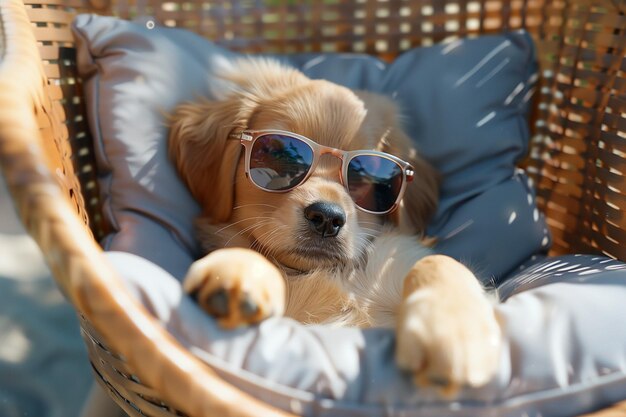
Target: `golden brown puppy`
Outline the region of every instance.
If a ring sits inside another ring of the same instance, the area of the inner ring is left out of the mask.
[[[223,71],[224,82],[219,99],[183,104],[173,114],[169,146],[171,155],[184,181],[204,210],[198,221],[199,238],[208,255],[193,264],[184,282],[185,289],[196,297],[200,305],[227,327],[257,322],[271,315],[285,315],[306,323],[329,323],[362,326],[395,326],[397,330],[397,362],[401,367],[413,371],[420,382],[442,383],[449,387],[485,384],[494,372],[498,359],[500,332],[492,306],[475,276],[465,267],[448,257],[434,254],[423,242],[423,231],[437,204],[437,174],[419,155],[399,126],[396,108],[390,100],[374,94],[353,91],[326,81],[309,79],[301,73],[268,60],[247,59],[236,62]]]

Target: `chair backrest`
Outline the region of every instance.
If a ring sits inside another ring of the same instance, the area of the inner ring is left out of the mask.
[[[26,0],[48,81],[48,93],[57,111],[41,114],[40,123],[44,136],[56,145],[49,150],[60,154],[55,157],[77,209],[98,238],[107,231],[99,211],[100,205],[90,140],[81,93],[81,84],[75,70],[74,45],[68,26],[76,12],[92,12],[129,18],[149,14],[164,25],[188,28],[234,50],[250,52],[336,51],[369,53],[390,60],[406,49],[459,37],[526,28],[536,39],[541,70],[531,126],[533,137],[529,156],[523,164],[536,183],[539,204],[546,214],[554,239],[553,253],[600,252],[626,260],[626,183],[625,179],[626,131],[626,2],[622,0],[362,0],[350,1],[328,0],[205,1],[197,0]]]

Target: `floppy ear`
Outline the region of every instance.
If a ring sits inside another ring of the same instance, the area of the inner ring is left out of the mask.
[[[429,222],[435,214],[438,205],[440,177],[436,170],[426,161],[417,155],[412,158],[407,158],[407,162],[411,163],[415,169],[414,180],[408,184],[401,205],[397,211],[398,222],[401,226],[405,223],[408,223],[408,227],[412,227],[414,231],[423,234]]]
[[[389,133],[385,151],[397,156],[410,163],[416,170],[412,181],[407,183],[405,191],[400,207],[390,214],[391,219],[404,230],[409,230],[423,235],[429,222],[435,213],[438,205],[440,177],[436,170],[425,160],[420,157],[408,136],[398,128],[393,128]]]
[[[218,72],[215,95],[222,98],[214,101],[205,100],[195,103],[189,103],[179,106],[170,118],[169,153],[184,181],[197,201],[202,205],[204,215],[213,223],[227,222],[232,212],[234,196],[234,180],[242,147],[238,140],[229,140],[229,134],[235,130],[242,130],[248,128],[249,120],[261,101],[304,82],[308,79],[297,70],[283,66],[277,62],[267,59],[244,59],[220,62],[221,67]]]
[[[202,206],[204,216],[208,217],[211,222],[216,223],[227,221],[232,211],[234,195],[234,180],[242,147],[238,140],[229,140],[229,135],[235,128],[244,129],[254,108],[253,104],[234,94],[232,98],[220,101],[203,101],[180,105],[170,117],[169,153],[179,173],[194,197]]]

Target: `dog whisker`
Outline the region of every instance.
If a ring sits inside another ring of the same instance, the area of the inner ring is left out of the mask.
[[[276,229],[266,232],[253,241],[249,248],[254,249],[266,257],[272,260],[285,274],[287,273],[280,262],[276,259],[276,255],[279,249],[270,245],[266,245],[265,242],[271,242],[275,236],[289,229],[286,225],[280,225]]]
[[[373,234],[362,232],[355,236],[357,243],[359,243],[358,248],[360,252],[365,252],[372,243],[378,236],[377,234]]]
[[[251,247],[255,245],[259,245],[264,248],[269,248],[270,246],[264,244],[264,241],[272,241],[273,237],[284,230],[290,229],[285,225],[279,223],[275,228],[270,230],[255,238],[253,242],[251,243]]]
[[[362,227],[371,226],[375,226],[373,227],[379,230],[385,225],[379,223],[366,221],[357,221],[358,225]]]
[[[264,244],[264,240],[270,242],[273,237],[284,229],[287,229],[287,227],[283,225],[279,225],[277,228],[264,233],[252,241],[250,248],[252,249],[256,248],[259,252],[268,257],[273,257],[275,251],[276,253],[276,249],[273,249],[269,246]]]
[[[258,247],[257,250],[263,255],[267,258],[273,260],[275,265],[281,265],[281,263],[277,261],[276,257],[276,253],[277,251],[270,248],[264,247]]]
[[[375,238],[379,236],[375,234],[365,233],[367,232],[360,232],[362,233],[358,233],[355,237],[358,239],[362,239],[366,241],[368,241],[368,238]]]
[[[367,244],[364,244],[359,247],[354,261],[354,265],[355,269],[364,268],[367,262],[368,256],[368,244],[372,242],[368,242]]]
[[[269,219],[271,220],[262,220],[247,227],[243,229],[242,228],[242,232],[249,232],[251,233],[260,228],[269,224],[273,223],[274,219]]]
[[[260,241],[264,240],[267,235],[267,241],[269,241],[277,234],[283,231],[284,230],[288,230],[289,228],[285,225],[278,225],[278,227],[273,230],[271,230],[258,237],[258,238],[255,240]]]
[[[249,221],[259,219],[272,219],[272,217],[257,216],[255,217],[245,218],[227,225],[221,228],[214,232],[214,234],[218,234],[223,231],[231,227],[246,221]]]
[[[358,220],[358,224],[370,224],[378,226],[382,226],[382,224],[381,223],[368,221],[362,220]]]
[[[358,248],[361,249],[365,250],[371,243],[372,241],[375,237],[371,237],[371,239],[360,235],[361,236],[356,236],[356,240],[358,244],[359,242]]]
[[[357,234],[357,238],[359,237],[366,236],[373,239],[377,238],[378,236],[379,235],[370,233],[362,232],[361,232],[358,236]]]
[[[490,294],[492,298],[496,301],[500,301],[501,299],[499,289],[496,282],[495,278],[493,276],[489,277],[488,281],[483,283],[482,285],[487,294]]]
[[[364,231],[373,233],[377,235],[381,233],[382,232],[382,228],[380,227],[369,227],[360,223],[359,224],[360,229]]]
[[[379,230],[368,228],[361,227],[361,230],[365,232],[371,232],[371,234],[375,234],[376,235],[380,234],[380,230]]]
[[[240,205],[232,208],[235,210],[247,207],[257,206],[261,206],[268,207],[272,209],[278,209],[278,207],[273,205],[260,203],[252,203],[248,204]]]
[[[272,223],[275,220],[271,217],[270,220],[266,220],[256,223],[241,230],[237,233],[229,238],[227,242],[224,245],[224,247],[227,247],[228,245],[234,238],[247,232],[251,232],[256,229]]]

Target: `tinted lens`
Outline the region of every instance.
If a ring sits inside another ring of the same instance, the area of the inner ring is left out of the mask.
[[[374,212],[385,212],[392,208],[397,199],[402,186],[403,176],[402,169],[399,164],[389,159],[383,157],[372,155],[361,155],[351,159],[348,165],[347,180],[349,192],[355,203],[362,208]]]
[[[313,151],[311,147],[299,139],[284,135],[268,134],[257,138],[252,147],[250,161],[250,175],[253,182],[262,188],[273,191],[288,190],[298,185],[306,176],[311,166],[313,159]]]

